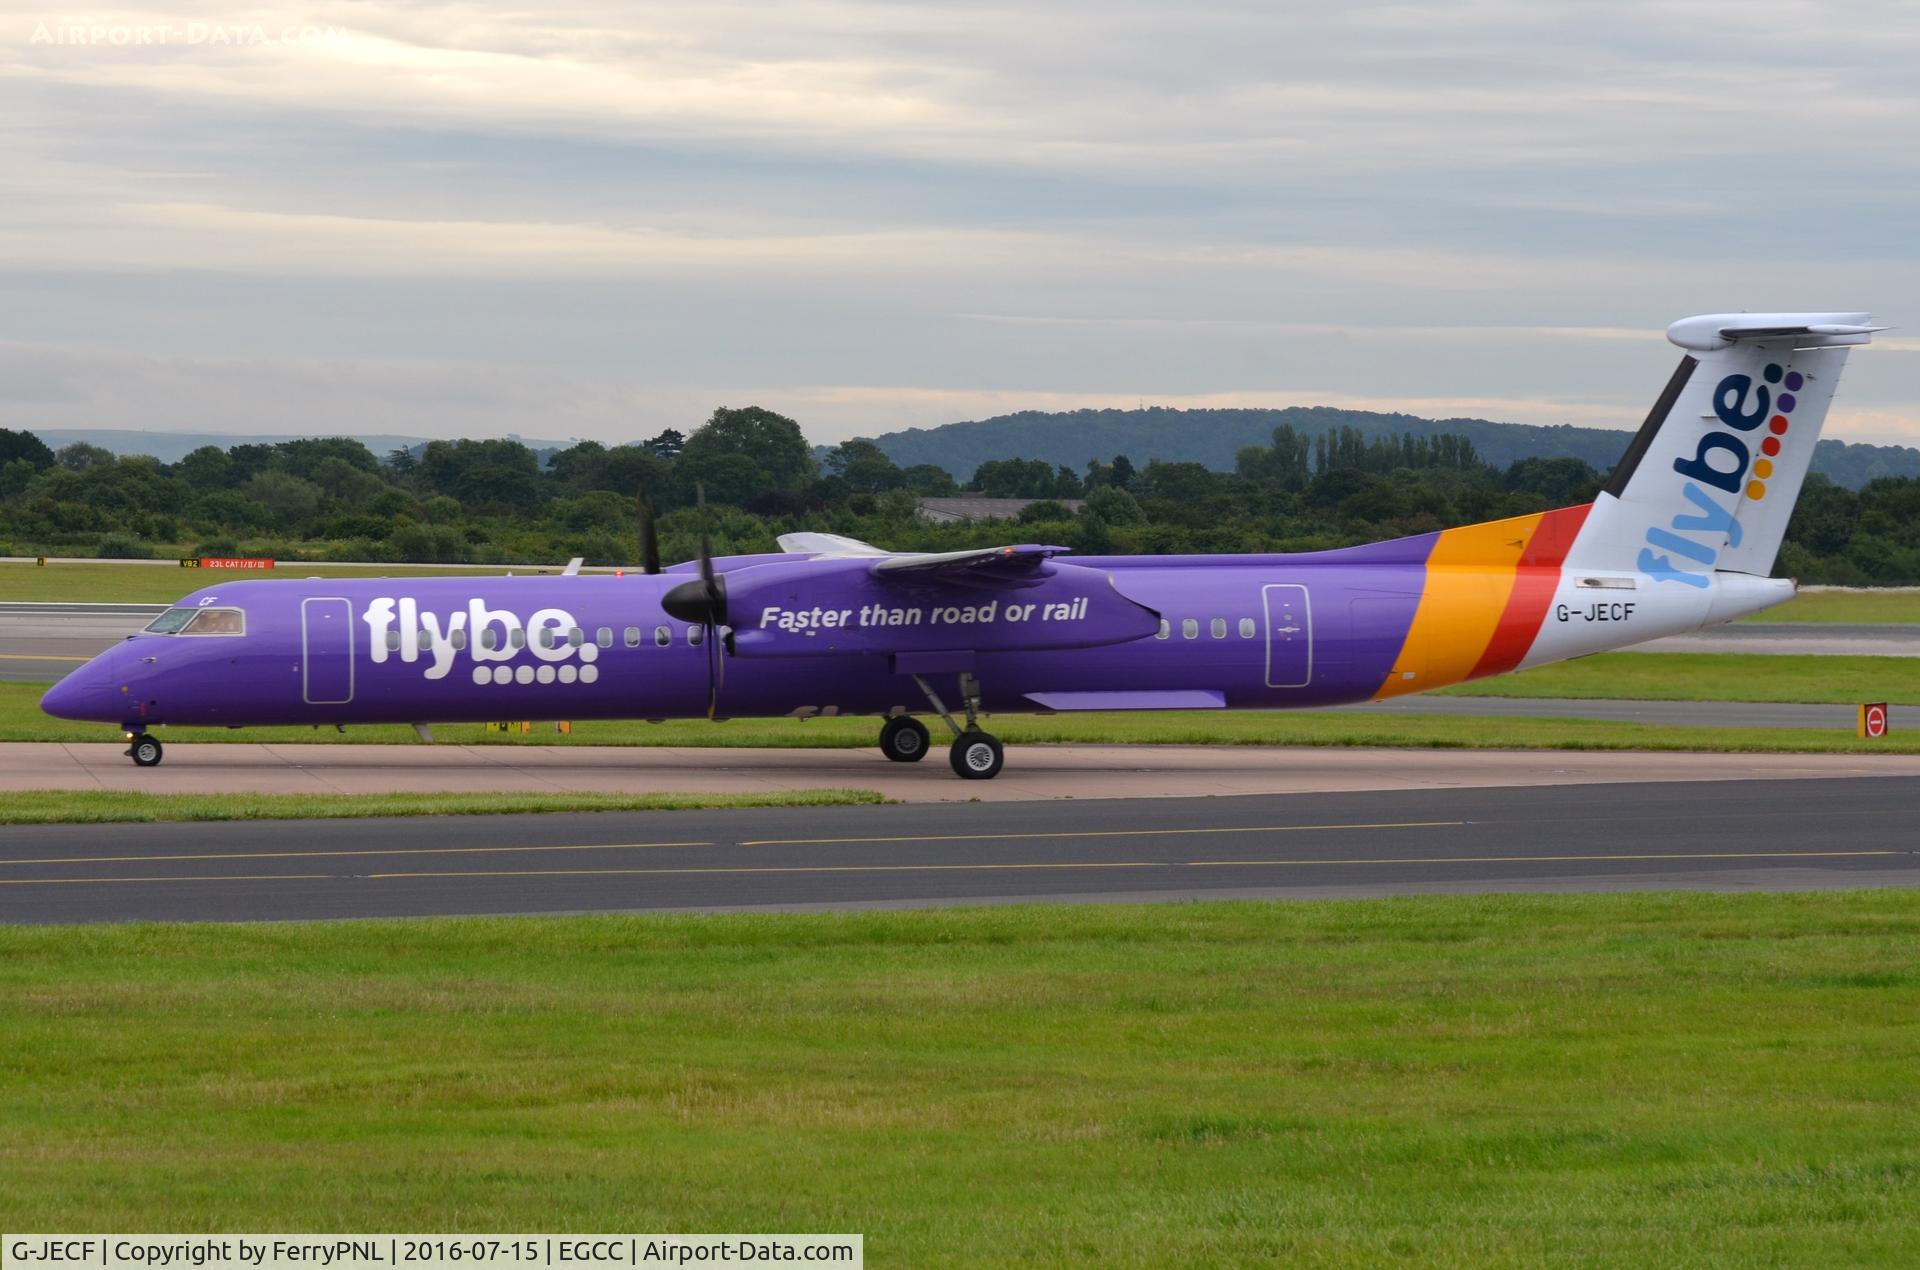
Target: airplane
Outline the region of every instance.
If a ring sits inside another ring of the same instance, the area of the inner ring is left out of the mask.
[[[983,713],[1330,707],[1414,693],[1696,630],[1785,602],[1796,583],[1769,577],[1848,351],[1881,330],[1866,313],[1741,313],[1686,317],[1666,332],[1685,355],[1593,503],[1348,548],[1291,554],[1070,557],[1066,548],[1033,543],[938,553],[896,553],[832,534],[789,533],[776,553],[714,557],[703,539],[698,559],[661,570],[650,515],[643,522],[644,569],[634,574],[225,581],[195,592],[49,689],[41,707],[55,717],[120,725],[138,766],[162,761],[158,727],[411,723],[427,741],[430,723],[522,719],[875,716],[888,760],[918,762],[932,747],[925,714],[951,731],[950,764],[961,779],[992,779],[1004,767],[1003,745],[980,726]]]

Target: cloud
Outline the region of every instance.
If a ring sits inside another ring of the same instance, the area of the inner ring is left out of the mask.
[[[186,417],[393,416],[436,436],[548,412],[584,435],[618,434],[633,418],[700,418],[712,401],[787,393],[827,433],[1049,402],[1243,399],[1415,403],[1544,421],[1633,420],[1671,353],[1657,333],[1683,313],[1743,308],[1871,308],[1898,323],[1920,284],[1911,224],[1920,165],[1909,122],[1920,110],[1920,8],[1876,3],[1834,12],[1788,0],[1542,6],[1511,0],[1280,6],[1246,0],[1196,7],[1157,0],[955,5],[924,0],[505,4],[325,0],[314,6],[129,5],[0,15],[0,277],[35,301],[0,309],[0,340],[14,340],[13,390],[75,417]],[[1859,357],[1835,419],[1910,435],[1920,414],[1909,357]],[[94,358],[145,395],[64,370]]]

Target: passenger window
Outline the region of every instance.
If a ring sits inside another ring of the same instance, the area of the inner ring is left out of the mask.
[[[1171,627],[1168,620],[1161,619],[1155,638],[1161,640],[1165,640],[1169,638],[1171,633]]]
[[[509,643],[513,649],[523,649],[526,645],[526,635],[524,629],[516,628],[509,633]]]
[[[209,609],[200,609],[178,633],[186,635],[244,635],[244,620],[242,612],[236,609]]]
[[[465,628],[457,628],[451,631],[450,642],[453,648],[457,650],[464,650],[467,645],[467,638]]]
[[[490,625],[482,628],[479,638],[479,645],[482,649],[491,651],[498,647],[498,637],[496,632]]]
[[[599,628],[596,633],[596,644],[602,648],[611,648],[613,644],[613,629],[604,626]]]
[[[687,640],[690,646],[698,646],[702,644],[704,637],[704,626],[695,625],[689,627],[687,633]]]
[[[1187,618],[1182,621],[1182,637],[1190,640],[1197,638],[1199,630],[1197,619]]]
[[[570,647],[577,648],[581,646],[583,642],[583,631],[577,627],[571,629],[568,633],[568,643]]]
[[[386,632],[386,646],[389,651],[399,651],[401,644],[401,634],[396,630],[390,630]]]
[[[1242,618],[1239,622],[1239,634],[1242,639],[1253,639],[1256,634],[1256,622],[1251,618]]]
[[[654,638],[656,645],[663,647],[670,646],[672,637],[671,630],[667,625],[659,625],[654,628]]]
[[[641,630],[636,626],[626,626],[624,630],[624,645],[629,648],[637,648],[641,642]]]
[[[1213,639],[1224,639],[1227,635],[1227,621],[1223,618],[1213,618],[1210,624],[1210,633]]]

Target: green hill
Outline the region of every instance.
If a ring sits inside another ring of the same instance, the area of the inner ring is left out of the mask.
[[[1156,407],[1131,410],[1111,409],[1052,412],[1026,411],[994,418],[884,434],[872,439],[901,467],[930,462],[965,480],[984,462],[1015,457],[1042,460],[1081,471],[1090,459],[1108,460],[1123,453],[1139,466],[1152,459],[1198,462],[1214,470],[1231,471],[1240,448],[1267,445],[1275,428],[1285,424],[1309,436],[1350,425],[1370,439],[1382,435],[1466,435],[1482,458],[1501,467],[1528,456],[1582,458],[1600,472],[1609,471],[1625,451],[1631,434],[1615,429],[1515,424],[1468,418],[1432,420],[1411,415],[1316,407],[1276,409],[1180,409]],[[1920,449],[1822,440],[1817,447],[1813,469],[1854,490],[1879,476],[1920,476]]]

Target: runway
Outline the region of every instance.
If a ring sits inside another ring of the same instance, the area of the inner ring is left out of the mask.
[[[1022,744],[1011,748],[1003,774],[991,781],[960,781],[939,753],[918,764],[892,764],[875,749],[796,749],[491,745],[175,744],[160,767],[139,769],[124,756],[124,742],[94,744],[0,743],[0,790],[63,789],[196,793],[569,792],[642,793],[659,791],[737,793],[844,787],[876,790],[889,799],[911,803],[1010,803],[1080,799],[1180,799],[1215,796],[1540,785],[1562,787],[1643,782],[1920,776],[1920,754],[1762,754],[1677,752]]]
[[[59,826],[0,829],[0,921],[31,923],[143,920],[264,920],[622,911],[844,909],[1033,901],[1100,902],[1227,898],[1308,898],[1433,893],[1648,889],[1783,890],[1920,884],[1911,813],[1912,777],[1334,793],[1213,799],[1067,801],[861,808],[95,827]]]

